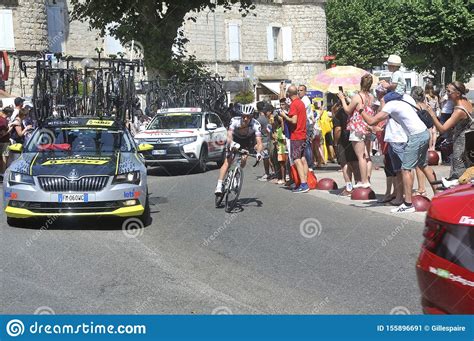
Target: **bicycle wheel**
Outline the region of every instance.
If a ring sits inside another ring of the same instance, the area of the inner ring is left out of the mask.
[[[237,203],[239,197],[243,182],[243,173],[241,168],[237,167],[234,171],[232,176],[229,182],[225,196],[225,210],[228,214],[234,209]]]

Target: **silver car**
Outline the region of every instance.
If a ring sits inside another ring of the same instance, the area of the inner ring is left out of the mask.
[[[103,216],[138,217],[146,224],[150,214],[148,197],[146,168],[140,152],[153,149],[150,145],[136,145],[127,129],[123,125],[113,120],[84,118],[68,118],[48,121],[35,131],[25,146],[18,144],[10,146],[10,153],[22,153],[5,172],[3,185],[4,193],[4,207],[9,225],[19,225],[24,218],[59,216]]]

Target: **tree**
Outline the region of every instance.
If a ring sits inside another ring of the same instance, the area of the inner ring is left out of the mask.
[[[184,46],[187,40],[179,29],[182,25],[187,14],[193,11],[196,13],[206,8],[213,10],[218,6],[223,5],[226,10],[230,10],[233,4],[239,3],[239,10],[245,17],[254,7],[251,0],[170,0],[163,1],[156,0],[71,0],[73,8],[72,18],[83,21],[88,21],[91,28],[99,30],[102,36],[107,33],[119,39],[122,43],[134,40],[143,45],[146,67],[159,70],[161,74],[172,74],[183,73],[183,67],[199,72],[201,65],[191,58],[186,58]],[[188,20],[196,20],[191,15]]]
[[[427,71],[433,73],[437,78],[439,84],[441,67],[445,66],[448,81],[453,70],[457,71],[457,79],[466,81],[471,75],[474,65],[474,3],[469,0],[410,0],[388,1],[356,0],[351,1],[335,0],[328,0],[326,12],[329,40],[329,52],[337,57],[336,62],[341,65],[347,64],[369,69],[382,64],[390,54],[400,54],[405,65],[418,71]]]
[[[465,82],[469,80],[474,70],[474,1],[453,0],[449,1],[435,0],[429,2],[420,0],[416,1],[405,1],[405,9],[404,24],[408,36],[412,37],[406,47],[406,62],[407,66],[419,71],[431,71],[437,79],[437,83],[440,83],[440,76],[442,67],[446,67],[446,81],[451,81],[452,72],[456,71],[457,79]]]
[[[361,68],[368,69],[381,65],[387,54],[391,51],[398,50],[401,44],[401,31],[400,24],[394,19],[397,8],[397,2],[390,2],[366,0],[355,0],[351,1],[337,0],[329,0],[326,6],[327,28],[329,39],[329,53],[336,56],[336,62],[340,65],[353,65]]]

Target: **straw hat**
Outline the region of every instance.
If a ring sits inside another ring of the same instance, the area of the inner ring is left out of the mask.
[[[387,61],[387,64],[390,65],[397,66],[401,66],[401,60],[400,56],[396,55],[390,55]]]

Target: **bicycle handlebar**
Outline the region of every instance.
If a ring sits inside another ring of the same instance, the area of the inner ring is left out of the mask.
[[[236,154],[238,154],[237,153],[241,155],[245,155],[257,158],[257,154],[250,153],[248,150],[244,149],[240,149],[236,151],[231,151]],[[261,161],[257,159],[255,163],[252,167],[256,167],[260,162]]]

